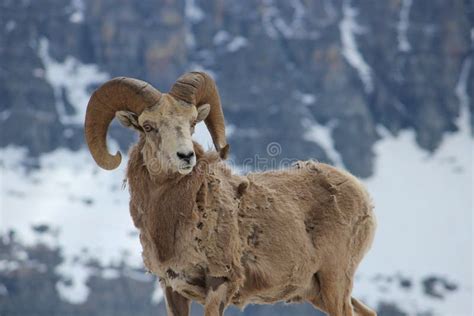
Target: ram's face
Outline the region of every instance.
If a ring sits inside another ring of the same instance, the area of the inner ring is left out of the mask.
[[[102,85],[93,93],[87,106],[84,129],[86,141],[92,156],[98,165],[107,170],[112,170],[118,167],[122,159],[120,152],[113,155],[107,149],[107,134],[110,123],[115,117],[125,126],[139,131],[142,135],[141,139],[146,142],[142,153],[146,164],[150,172],[156,174],[175,172],[186,174],[191,172],[196,163],[196,159],[191,136],[195,124],[204,119],[219,157],[224,159],[228,156],[229,146],[226,141],[224,117],[218,91],[214,81],[208,74],[201,72],[189,72],[180,77],[173,85],[168,93],[162,93],[147,82],[132,78],[124,77],[113,78]]]
[[[163,173],[174,173],[187,174],[191,172],[196,163],[196,159],[192,139],[192,135],[196,124],[201,121],[208,115],[210,107],[207,104],[198,108],[179,100],[177,100],[164,93],[158,105],[149,108],[142,112],[139,117],[130,112],[121,111],[116,113],[116,117],[126,126],[139,130],[145,136],[145,144],[142,151],[143,157],[150,172],[154,174]]]

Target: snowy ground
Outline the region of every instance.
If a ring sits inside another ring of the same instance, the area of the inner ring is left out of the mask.
[[[405,131],[396,137],[381,129],[383,140],[376,145],[377,160],[375,170],[375,176],[365,182],[374,199],[378,223],[378,230],[372,250],[363,262],[359,270],[359,276],[356,286],[356,294],[364,298],[373,305],[382,300],[395,303],[410,315],[422,314],[428,311],[435,315],[450,315],[457,316],[472,315],[473,279],[472,269],[473,265],[473,166],[474,144],[471,137],[469,103],[466,87],[468,75],[472,61],[468,58],[463,65],[455,92],[459,100],[461,111],[457,124],[459,131],[453,134],[446,135],[441,145],[433,155],[425,152],[415,145],[415,134],[411,131]],[[449,284],[436,283],[433,290],[439,297],[424,295],[425,289],[419,285],[430,276],[445,279]],[[413,281],[413,288],[401,290],[400,282],[390,282],[374,275],[392,276],[396,278],[407,278]],[[451,283],[457,285],[457,289],[453,291],[449,289]]]
[[[73,262],[73,257],[80,254],[83,249],[88,248],[90,252],[100,254],[106,263],[119,259],[123,251],[128,251],[130,264],[139,266],[141,249],[131,221],[128,214],[128,192],[121,189],[123,170],[112,173],[102,171],[92,163],[89,153],[85,151],[73,152],[66,150],[59,150],[41,157],[39,169],[28,171],[21,165],[26,159],[24,150],[16,148],[6,148],[1,151],[1,172],[2,176],[0,198],[1,207],[0,230],[14,228],[27,243],[33,243],[35,236],[30,229],[32,225],[45,224],[60,228],[59,246],[64,249],[67,260],[61,268],[74,282],[74,286],[69,288],[58,285],[64,298],[72,302],[82,302],[86,297],[87,291],[84,282],[88,274],[83,265]]]
[[[384,140],[379,142],[376,147],[377,156],[376,175],[366,182],[374,200],[378,223],[378,229],[373,248],[363,262],[359,270],[359,277],[355,287],[357,295],[373,305],[382,298],[396,304],[412,315],[426,311],[433,311],[437,315],[471,315],[472,307],[472,224],[472,166],[473,144],[470,134],[467,112],[459,119],[460,133],[446,136],[442,145],[434,155],[430,155],[416,147],[413,132],[403,132],[396,138],[385,133]],[[439,285],[438,293],[444,295],[443,299],[424,295],[420,283],[422,279],[431,275],[440,276],[458,285],[458,290],[451,293]],[[376,274],[398,276],[413,279],[414,288],[404,291],[393,281],[390,285],[382,280],[373,280]]]

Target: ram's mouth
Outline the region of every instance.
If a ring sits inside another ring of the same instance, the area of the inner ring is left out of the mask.
[[[178,172],[183,175],[189,174],[192,170],[194,166],[190,164],[191,165],[187,165],[181,166],[178,168]]]

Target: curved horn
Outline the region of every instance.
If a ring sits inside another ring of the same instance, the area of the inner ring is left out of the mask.
[[[106,139],[108,128],[117,111],[126,110],[133,112],[139,115],[144,109],[157,103],[161,97],[161,93],[149,84],[143,81],[131,78],[122,77],[111,79],[111,80],[105,83],[94,92],[89,101],[87,108],[85,122],[85,137],[90,151],[94,159],[99,166],[105,169],[110,170],[117,168],[120,164],[121,160],[121,155],[119,151],[113,156],[108,152]]]
[[[180,77],[172,87],[169,93],[173,97],[194,105],[198,107],[204,104],[210,104],[210,112],[205,121],[205,123],[212,137],[215,148],[223,159],[227,157],[229,146],[226,141],[224,117],[222,109],[219,94],[215,82],[208,74],[201,72],[189,72]]]

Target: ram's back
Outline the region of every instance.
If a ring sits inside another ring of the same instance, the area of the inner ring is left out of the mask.
[[[271,303],[276,296],[283,300],[290,300],[302,294],[291,291],[293,287],[299,291],[311,288],[312,277],[323,265],[336,260],[341,256],[353,256],[357,260],[362,257],[371,242],[375,226],[370,199],[363,185],[353,176],[346,172],[325,164],[313,162],[299,162],[292,168],[288,169],[247,175],[249,185],[240,202],[239,213],[239,227],[244,249],[242,261],[246,270],[247,280],[241,295],[249,297],[251,303]],[[353,251],[337,244],[341,243],[347,245],[352,238],[358,239]],[[362,223],[363,235],[359,234],[358,227]]]

